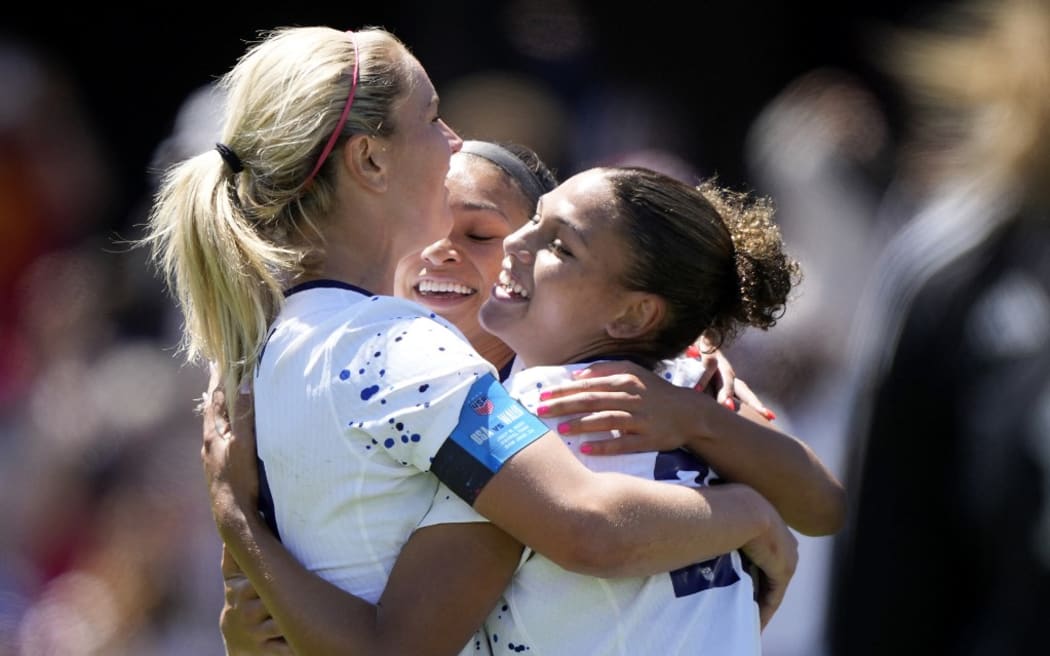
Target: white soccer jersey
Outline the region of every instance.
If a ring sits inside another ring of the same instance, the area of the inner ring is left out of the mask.
[[[678,655],[753,656],[761,653],[759,616],[751,577],[747,574],[738,551],[665,574],[648,577],[605,579],[568,572],[541,555],[527,552],[502,601],[485,623],[494,655],[524,653],[540,656],[573,656],[584,654],[635,656],[642,654]],[[592,470],[620,472],[675,484],[703,486],[718,478],[709,466],[685,450],[606,456],[589,456],[578,451],[582,441],[609,438],[609,434],[591,434],[563,438],[572,451]],[[532,412],[544,387],[571,380],[570,372],[586,365],[561,367],[535,367],[515,373],[505,385]],[[683,358],[661,372],[675,384],[692,386],[700,375],[699,363]],[[552,426],[566,418],[550,419]]]
[[[505,459],[548,429],[512,400],[494,378],[495,369],[472,349],[457,329],[416,303],[374,295],[341,283],[322,281],[295,288],[273,325],[260,359],[254,386],[257,442],[261,477],[261,505],[271,525],[292,554],[309,569],[342,588],[373,603],[379,599],[401,547],[429,509],[440,478],[470,502]],[[463,653],[475,653],[473,641]]]

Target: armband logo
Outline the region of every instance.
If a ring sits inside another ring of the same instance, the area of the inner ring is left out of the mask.
[[[491,415],[494,410],[495,406],[492,400],[486,396],[478,396],[473,398],[469,401],[469,405],[475,413],[481,416]]]

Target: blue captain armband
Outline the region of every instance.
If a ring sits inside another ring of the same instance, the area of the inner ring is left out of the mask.
[[[549,431],[548,427],[508,394],[505,388],[490,374],[478,378],[469,391],[460,413],[458,424],[436,454],[431,465],[431,471],[459,496],[472,505],[483,487],[510,457]]]

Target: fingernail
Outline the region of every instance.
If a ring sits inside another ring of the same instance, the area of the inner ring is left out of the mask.
[[[572,376],[574,379],[584,377],[590,373],[590,369],[588,368],[583,369],[572,372]]]
[[[549,391],[545,390],[540,393],[539,398],[540,401],[545,401],[550,399],[552,395],[553,394]]]
[[[732,398],[728,398],[724,401],[724,405],[731,410],[735,411],[736,407],[734,400]]]
[[[579,447],[581,452],[585,454],[590,454],[593,450],[593,446],[589,443],[584,443]]]
[[[536,414],[539,416],[543,416],[547,415],[550,411],[549,406],[545,405],[541,405],[536,408]]]
[[[701,354],[697,346],[691,344],[686,350],[686,356],[695,359],[699,359]]]
[[[570,426],[569,422],[565,422],[558,424],[557,429],[560,434],[565,434],[569,432]]]
[[[776,419],[776,415],[775,414],[772,410],[766,409],[765,409],[764,413],[763,413],[766,419],[770,421],[772,421]]]

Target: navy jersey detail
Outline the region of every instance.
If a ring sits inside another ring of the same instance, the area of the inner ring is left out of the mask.
[[[260,515],[262,516],[267,525],[280,542],[280,532],[277,525],[274,503],[271,491],[269,485],[264,462],[261,458],[257,458],[257,465],[259,480],[259,495],[258,502]]]
[[[678,598],[698,593],[712,588],[725,587],[735,584],[740,579],[732,564],[731,554],[725,554],[714,558],[672,571],[670,575],[675,595]]]
[[[276,332],[276,328],[271,328],[264,341],[259,353],[256,363],[255,377],[258,378],[263,358],[267,347],[271,339]]]
[[[676,597],[683,597],[712,588],[730,586],[740,580],[732,565],[732,559],[728,553],[711,559],[669,572]],[[695,454],[683,449],[658,452],[654,465],[654,480],[685,482],[691,481],[698,485],[703,485],[710,472],[709,466]]]
[[[373,293],[355,285],[336,280],[326,279],[309,281],[296,285],[284,291],[285,298],[299,292],[317,288],[338,288],[357,292],[365,296],[374,296]]]
[[[709,465],[691,452],[683,449],[658,452],[654,466],[653,480],[662,481],[678,481],[685,482],[690,478],[698,485],[703,485],[710,471]]]
[[[510,376],[513,368],[514,362],[513,358],[498,370],[499,380],[504,383]]]
[[[457,425],[435,456],[430,468],[439,479],[471,505],[483,487],[511,456],[550,430],[510,395],[491,373],[480,377],[471,387],[461,409]]]

